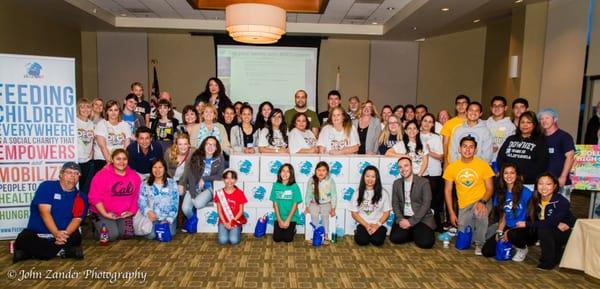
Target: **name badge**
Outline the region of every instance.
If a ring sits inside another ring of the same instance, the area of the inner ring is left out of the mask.
[[[61,194],[57,193],[54,194],[54,199],[57,200],[61,200],[62,196],[61,198]]]

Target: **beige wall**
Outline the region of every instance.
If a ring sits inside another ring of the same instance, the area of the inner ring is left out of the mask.
[[[484,108],[484,115],[489,115],[490,100],[497,95],[507,97],[507,87],[506,83],[509,79],[508,70],[509,49],[511,29],[511,18],[506,18],[495,22],[488,24],[486,33],[485,56],[483,76],[482,93],[481,101]]]
[[[368,40],[327,39],[322,41],[319,58],[318,77],[318,110],[323,112],[327,107],[327,94],[330,90],[335,89],[336,79],[336,68],[340,67],[340,89],[344,105],[346,104],[349,97],[356,95],[363,101],[367,98],[369,89],[369,65],[370,45]]]
[[[546,30],[548,10],[548,2],[537,2],[539,3],[530,4],[526,6],[523,36],[523,44],[519,72],[520,83],[519,94],[513,97],[520,96],[529,99],[530,109],[537,110],[539,106],[541,90],[542,72],[544,64],[544,55],[546,36]]]
[[[588,2],[577,0],[553,0],[549,2],[548,17],[540,102],[540,108],[550,107],[556,109],[559,114],[559,123],[560,127],[570,133],[574,138],[577,136],[579,109],[582,92],[582,85],[584,73],[586,46]]]
[[[174,104],[180,111],[185,105],[193,103],[197,95],[203,91],[208,78],[215,76],[216,71],[214,43],[212,36],[192,36],[188,33],[183,34],[148,33],[148,83],[152,83],[153,78],[152,59],[157,61],[156,66],[159,80],[160,90],[170,92],[174,99]]]
[[[98,97],[98,72],[97,49],[97,33],[89,31],[82,31],[81,34],[82,60],[82,71],[83,95],[91,100]]]
[[[10,1],[0,1],[0,45],[0,53],[23,54],[30,55],[51,56],[75,58],[76,72],[76,88],[78,98],[82,93],[82,73],[81,50],[81,35],[78,28],[68,26],[49,17],[44,12],[37,9],[32,9],[23,4],[16,4]]]
[[[371,41],[370,50],[369,98],[373,101],[379,111],[383,105],[388,104],[392,106],[399,104],[412,104],[416,103],[418,57],[419,50],[418,43],[414,42],[400,41]]]
[[[453,108],[454,100],[457,95],[464,94],[477,101],[481,100],[485,47],[486,28],[481,28],[430,38],[420,44],[419,58],[418,77],[417,102],[428,105],[431,111],[435,113],[440,110]]]
[[[591,76],[600,75],[600,4],[597,0],[593,7],[593,16],[590,41],[588,54],[588,58],[586,75]]]
[[[150,94],[150,88],[147,81],[147,37],[146,33],[138,32],[97,32],[97,39],[98,78],[99,96],[106,100],[110,99],[123,100],[130,90],[130,84],[134,82],[141,82],[144,86],[146,96]]]

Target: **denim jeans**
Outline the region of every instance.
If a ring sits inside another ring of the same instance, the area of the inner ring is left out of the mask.
[[[241,236],[242,226],[240,225],[236,226],[236,227],[229,230],[222,224],[218,224],[218,240],[219,244],[224,245],[230,243],[233,245],[239,244],[241,240]]]
[[[208,190],[204,190],[198,194],[195,198],[192,198],[189,192],[186,193],[183,200],[181,209],[184,215],[189,219],[193,214],[194,209],[200,209],[206,207],[208,203],[212,201],[213,197],[212,195],[212,191]]]
[[[170,232],[172,237],[175,235],[176,231],[176,222],[174,222],[169,224]],[[156,234],[154,228],[153,228],[150,234],[146,235],[145,234],[145,238],[152,240],[156,238]],[[153,222],[153,226],[158,223],[159,222]]]

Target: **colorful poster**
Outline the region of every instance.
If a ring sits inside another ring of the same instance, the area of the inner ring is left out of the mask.
[[[62,58],[4,54],[0,54],[0,239],[13,239],[27,224],[29,216],[29,206],[38,185],[45,180],[58,178],[60,167],[65,161],[76,161],[76,132],[75,121],[76,113],[75,60],[71,58]]]
[[[571,179],[573,183],[574,189],[581,190],[587,190],[600,191],[600,146],[596,145],[576,145],[575,157],[574,166],[573,164]]]

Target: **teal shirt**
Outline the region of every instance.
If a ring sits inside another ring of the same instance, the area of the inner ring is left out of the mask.
[[[287,219],[294,204],[298,204],[302,202],[302,195],[300,190],[297,184],[289,185],[284,185],[281,183],[277,182],[273,184],[271,193],[269,199],[270,200],[278,205],[280,217],[285,221]],[[299,216],[298,209],[296,209],[291,219],[291,222],[298,222]]]

